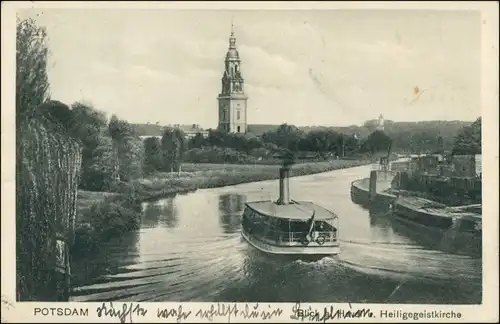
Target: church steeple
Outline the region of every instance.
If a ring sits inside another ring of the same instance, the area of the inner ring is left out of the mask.
[[[234,25],[232,22],[231,27],[231,33],[229,39],[229,45],[228,50],[226,56],[226,61],[231,60],[235,60],[239,61],[239,54],[236,47],[236,39],[234,31]]]
[[[235,24],[231,23],[231,33],[229,39],[229,46],[228,50],[226,54],[225,63],[225,68],[222,80],[222,94],[226,94],[236,92],[243,93],[243,89],[244,81],[241,74],[240,66],[241,62],[238,51],[236,47],[236,39],[234,31],[234,25]]]
[[[240,68],[241,62],[236,45],[236,38],[234,30],[234,23],[231,21],[231,31],[229,39],[229,46],[225,57],[224,66],[224,70],[222,78],[222,87],[221,92],[218,97],[219,103],[219,130],[226,132],[246,133],[246,109],[247,97],[244,92],[244,80],[242,76]]]

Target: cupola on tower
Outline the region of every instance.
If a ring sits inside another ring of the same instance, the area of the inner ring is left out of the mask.
[[[247,125],[247,100],[248,98],[244,92],[244,80],[241,73],[241,61],[236,46],[236,39],[234,33],[234,27],[232,24],[231,29],[231,34],[229,40],[229,47],[225,59],[225,67],[222,78],[222,90],[218,97],[218,104],[219,116],[218,129],[223,132],[228,133],[246,133]]]

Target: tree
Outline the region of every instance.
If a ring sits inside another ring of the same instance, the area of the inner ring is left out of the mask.
[[[144,169],[145,173],[150,173],[156,171],[162,170],[162,158],[161,145],[160,140],[156,137],[149,137],[144,140]]]
[[[169,172],[173,171],[173,164],[176,147],[176,143],[173,132],[172,128],[168,127],[164,129],[163,134],[161,139],[162,165],[161,171]]]
[[[244,134],[237,133],[235,134],[229,133],[231,134],[224,134],[224,141],[225,147],[232,148],[239,151],[246,151],[247,147],[247,140]]]
[[[479,118],[469,126],[465,126],[460,130],[455,138],[452,153],[454,155],[464,155],[481,154],[481,118]]]
[[[38,114],[43,117],[46,122],[46,127],[48,123],[53,130],[73,138],[77,138],[73,132],[76,121],[73,112],[68,105],[56,100],[48,100],[39,106],[38,110]]]
[[[347,155],[352,154],[357,152],[359,148],[359,141],[357,137],[358,136],[344,135],[343,140],[344,138],[344,151],[345,155]]]
[[[286,148],[281,157],[284,166],[289,166],[295,163],[296,159],[296,158],[295,154],[291,151],[287,149]]]
[[[142,175],[142,171],[143,167],[142,163],[143,159],[143,149],[142,142],[132,126],[126,121],[118,119],[116,115],[113,115],[110,120],[108,126],[110,135],[113,140],[113,144],[117,155],[117,168],[119,173],[120,179],[126,181],[137,178]]]
[[[38,26],[34,20],[30,18],[23,20],[17,19],[16,50],[16,105],[17,121],[28,117],[43,103],[50,97],[47,71],[48,49],[46,42],[46,29]]]
[[[218,130],[209,129],[208,131],[208,135],[207,140],[208,145],[213,146],[218,146],[223,147],[225,144],[225,133],[222,132]]]
[[[299,147],[299,144],[304,135],[302,131],[295,126],[289,125],[285,123],[279,126],[275,131],[273,130],[267,132],[262,135],[262,139],[266,142],[273,143],[280,147],[288,149],[292,151],[297,151]]]
[[[332,130],[313,130],[306,134],[306,135],[302,142],[301,149],[308,151],[324,152],[336,150],[339,145],[341,138],[342,134]]]
[[[445,151],[445,147],[444,140],[442,136],[438,135],[437,138],[436,142],[437,142],[436,148],[433,151],[433,153],[439,154],[443,154]]]
[[[97,157],[95,151],[100,147],[101,150],[107,146],[108,139],[102,139],[102,137],[109,137],[109,141],[110,145],[109,149],[113,151],[112,141],[107,128],[106,116],[101,112],[95,109],[92,105],[77,102],[72,105],[72,108],[74,119],[79,122],[73,124],[72,134],[82,143],[82,168],[81,185],[82,189],[95,190],[93,185],[89,185],[95,181],[86,177],[92,177],[95,172],[90,170],[96,168],[93,164],[111,163],[115,161],[114,158],[105,162],[96,162]]]
[[[269,142],[264,142],[263,145],[263,147],[271,152],[279,151],[277,150],[279,149],[278,146],[276,144]]]
[[[175,162],[174,167],[176,171],[180,172],[182,161],[183,163],[188,148],[187,147],[186,135],[183,131],[179,129],[175,129],[174,132],[175,135],[178,143]]]
[[[84,169],[82,169],[82,185],[86,190],[97,191],[106,191],[114,180],[116,169],[115,161],[116,157],[111,137],[106,127],[102,127],[96,137],[96,147],[91,151]]]
[[[392,140],[385,132],[380,130],[376,130],[369,135],[362,145],[362,151],[367,152],[374,154],[380,152],[387,152],[392,142]]]
[[[181,130],[169,128],[167,126],[164,130],[161,142],[162,157],[163,165],[162,170],[168,172],[176,171],[180,171],[180,167],[186,152],[186,148],[185,135]]]
[[[107,121],[104,113],[94,108],[91,104],[87,103],[75,102],[72,106],[73,115],[75,120],[77,121],[74,125],[72,133],[83,142],[84,150],[93,150],[97,144],[97,138],[103,128],[107,128]]]
[[[199,133],[196,133],[194,137],[191,138],[188,142],[188,146],[190,149],[197,148],[201,148],[205,143],[205,139],[202,134],[198,132]]]
[[[254,135],[247,135],[245,136],[246,140],[245,147],[245,151],[248,153],[252,152],[252,151],[257,149],[262,148],[263,144],[259,138]]]

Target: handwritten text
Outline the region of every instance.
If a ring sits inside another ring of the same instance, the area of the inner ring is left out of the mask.
[[[141,306],[137,304],[134,307],[134,303],[123,304],[122,309],[115,309],[112,302],[107,303],[103,303],[100,307],[97,308],[97,316],[100,317],[106,316],[119,318],[121,323],[126,323],[127,317],[132,324],[132,317],[135,313],[135,315],[144,317],[147,313],[147,309],[142,308]]]
[[[351,304],[349,304],[349,309],[346,310],[342,309],[335,309],[333,305],[331,305],[328,307],[324,307],[323,310],[314,309],[309,306],[308,308],[302,309],[300,303],[297,303],[292,309],[292,315],[290,315],[290,319],[310,322],[322,322],[324,323],[329,320],[340,319],[370,318],[374,317],[373,312],[369,309],[365,308],[353,310]]]

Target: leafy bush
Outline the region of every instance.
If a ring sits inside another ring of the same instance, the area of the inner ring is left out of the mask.
[[[88,221],[75,227],[75,241],[71,251],[77,254],[84,254],[97,249],[99,244],[112,238],[120,236],[125,233],[139,228],[141,211],[141,204],[137,201],[125,196],[110,196],[103,201],[93,204],[86,212],[84,218]]]

